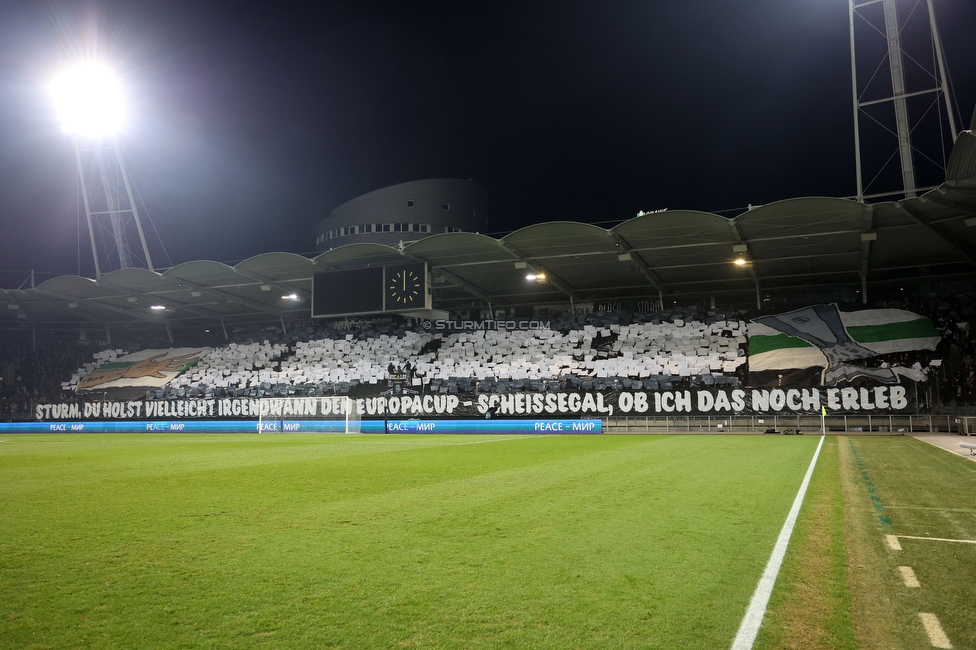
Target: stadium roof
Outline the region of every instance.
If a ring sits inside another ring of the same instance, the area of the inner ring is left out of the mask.
[[[59,276],[27,290],[0,290],[0,327],[155,323],[180,325],[309,318],[312,276],[315,272],[425,260],[431,270],[435,310],[489,304],[495,307],[565,302],[636,300],[723,294],[746,299],[765,293],[814,286],[857,286],[888,282],[904,282],[965,276],[976,271],[976,137],[970,130],[959,135],[948,164],[946,183],[920,197],[894,202],[869,204],[838,198],[795,198],[757,207],[732,218],[704,212],[675,210],[644,214],[609,229],[583,223],[559,221],[528,226],[498,239],[475,233],[450,233],[431,236],[398,248],[375,244],[352,244],[336,248],[310,259],[293,253],[265,253],[232,266],[212,261],[192,261],[158,272],[135,268],[111,272],[97,280],[76,276]],[[527,282],[526,274],[544,272],[547,282]],[[747,262],[740,266],[733,263],[740,256]]]

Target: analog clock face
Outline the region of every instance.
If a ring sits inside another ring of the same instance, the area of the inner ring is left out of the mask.
[[[420,275],[412,269],[395,270],[388,281],[387,294],[387,309],[414,305],[424,302],[422,293],[423,285]]]

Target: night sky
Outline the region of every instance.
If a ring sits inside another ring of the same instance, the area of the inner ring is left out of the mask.
[[[369,2],[224,3],[159,1],[152,2],[4,3],[0,7],[0,287],[18,287],[34,268],[40,280],[79,269],[77,180],[71,138],[61,132],[49,103],[46,82],[67,62],[94,49],[122,74],[130,100],[130,124],[120,139],[130,172],[172,264],[199,258],[233,262],[267,251],[313,251],[316,223],[336,206],[360,194],[392,184],[431,177],[474,178],[490,192],[490,233],[504,233],[532,223],[562,219],[607,224],[660,208],[739,212],[744,206],[804,195],[847,196],[855,194],[847,1],[843,0],[688,0],[684,2]],[[966,127],[976,103],[976,6],[972,0],[935,0],[951,78]],[[87,236],[81,240],[81,273],[93,273]],[[170,265],[156,242],[156,264]]]

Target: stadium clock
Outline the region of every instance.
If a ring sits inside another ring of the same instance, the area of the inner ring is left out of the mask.
[[[422,265],[414,265],[410,267],[387,269],[386,309],[395,309],[407,307],[425,306],[425,285]]]

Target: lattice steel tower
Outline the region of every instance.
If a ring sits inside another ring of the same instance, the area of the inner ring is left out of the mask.
[[[63,130],[73,136],[78,171],[97,278],[111,270],[128,268],[138,265],[154,270],[134,197],[132,184],[128,174],[115,136],[123,127],[126,121],[125,98],[120,81],[109,67],[95,60],[79,60],[55,78],[51,84],[52,100]],[[141,244],[141,252],[130,247],[129,240],[137,235]]]
[[[115,138],[105,138],[93,141],[83,141],[76,137],[75,146],[78,171],[97,277],[115,269],[116,259],[120,270],[140,265],[154,271],[152,261],[134,197],[131,182]],[[139,249],[134,250],[128,243],[133,236],[137,236],[141,245],[141,257]]]
[[[944,55],[937,27],[932,0],[849,0],[852,93],[854,122],[857,201],[885,197],[915,197],[919,192],[932,189],[943,181],[947,152],[958,133],[952,105]],[[911,44],[906,51],[902,43]]]

